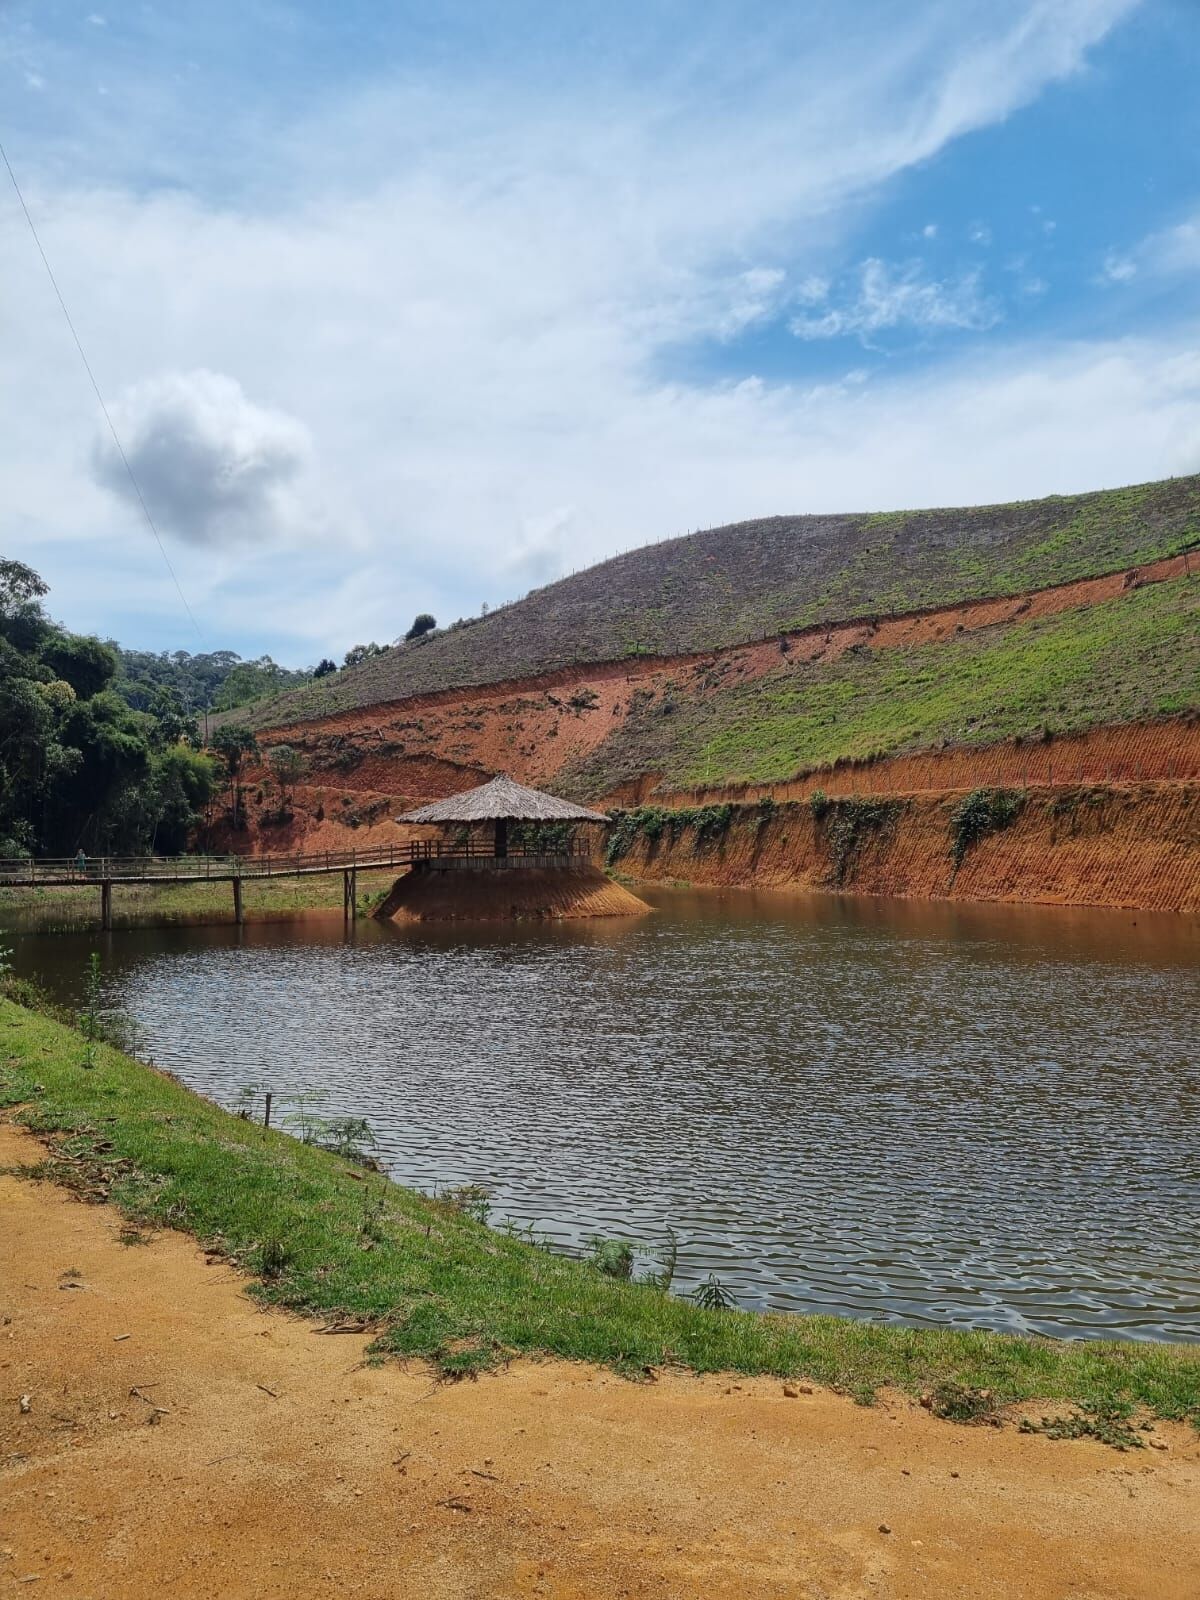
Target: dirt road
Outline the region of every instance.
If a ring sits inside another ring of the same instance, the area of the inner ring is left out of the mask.
[[[669,1377],[638,1386],[596,1369],[524,1362],[501,1375],[445,1387],[418,1368],[363,1366],[363,1336],[318,1336],[307,1322],[255,1309],[236,1274],[180,1235],[122,1244],[120,1217],[28,1180],[0,1176],[0,1594],[107,1600],[320,1596],[429,1600],[607,1600],[611,1597],[822,1600],[969,1596],[973,1600],[1194,1600],[1200,1592],[1200,1443],[1190,1429],[1163,1426],[1154,1435],[1168,1446],[1122,1455],[1102,1446],[950,1426],[898,1396],[865,1410],[838,1396],[776,1381]],[[25,1133],[0,1124],[0,1168],[37,1160],[39,1146]]]

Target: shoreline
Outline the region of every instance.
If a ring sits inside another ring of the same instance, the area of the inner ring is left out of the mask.
[[[866,1402],[884,1385],[928,1396],[988,1393],[987,1415],[1030,1400],[1099,1406],[1115,1425],[1121,1412],[1200,1423],[1200,1346],[1100,1340],[1071,1342],[955,1329],[920,1329],[821,1316],[706,1310],[658,1289],[607,1277],[593,1265],[554,1253],[476,1220],[469,1204],[419,1195],[336,1155],[228,1113],[171,1078],[105,1045],[94,1045],[95,1067],[85,1069],[86,1040],[64,1024],[0,999],[0,1031],[8,1064],[0,1068],[0,1110],[40,1135],[49,1147],[43,1173],[89,1197],[111,1201],[138,1225],[181,1227],[257,1278],[256,1298],[306,1314],[350,1316],[379,1327],[378,1353],[425,1357],[445,1377],[478,1372],[522,1354],[588,1360],[635,1373],[666,1366],[802,1378],[837,1387]]]
[[[124,1600],[155,1600],[167,1589],[181,1600],[290,1600],[295,1594],[563,1600],[621,1593],[640,1600],[782,1600],[879,1592],[904,1600],[957,1592],[988,1600],[1058,1600],[1066,1592],[1140,1600],[1190,1600],[1200,1582],[1200,1443],[1190,1425],[1158,1424],[1153,1447],[1121,1456],[1102,1444],[945,1423],[893,1390],[867,1408],[816,1384],[663,1370],[637,1383],[578,1361],[518,1359],[474,1382],[431,1384],[422,1364],[372,1361],[369,1332],[315,1338],[313,1323],[254,1305],[246,1276],[206,1255],[189,1236],[164,1228],[135,1245],[112,1205],[81,1205],[65,1190],[29,1176],[42,1151],[32,1136],[0,1121],[0,1259],[6,1264],[4,1390],[27,1400],[0,1413],[0,1485],[6,1512],[0,1572],[16,1588],[37,1577],[71,1600],[119,1592]]]

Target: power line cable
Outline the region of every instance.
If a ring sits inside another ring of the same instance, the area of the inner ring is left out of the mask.
[[[2,143],[0,143],[0,155],[6,168],[32,236],[114,443],[161,556],[184,608],[198,637],[202,639],[200,627],[185,595],[110,414],[45,251],[14,171]]]

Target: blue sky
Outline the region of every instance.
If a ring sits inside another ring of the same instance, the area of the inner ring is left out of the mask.
[[[0,191],[3,549],[43,571],[62,620],[142,647],[267,649],[292,664],[400,633],[418,609],[450,622],[632,544],[763,513],[974,503],[1097,487],[1200,469],[1200,16],[1193,0],[870,0],[855,4],[575,3],[81,5],[0,3],[0,132],[198,626],[193,630],[114,455],[13,193]]]

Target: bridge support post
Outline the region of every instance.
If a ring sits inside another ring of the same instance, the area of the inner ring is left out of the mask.
[[[112,884],[110,879],[102,879],[101,884],[101,912],[102,930],[111,931],[113,926],[112,917]]]
[[[242,879],[238,876],[234,876],[232,880],[235,925],[240,925],[244,924],[244,917],[242,893]]]
[[[357,914],[357,867],[344,870],[344,920],[348,922],[355,921]]]

